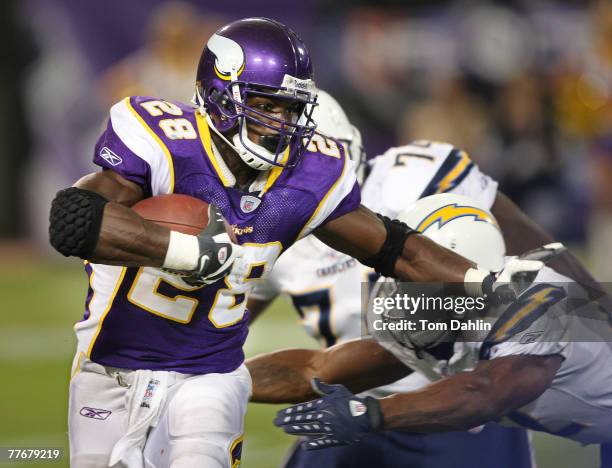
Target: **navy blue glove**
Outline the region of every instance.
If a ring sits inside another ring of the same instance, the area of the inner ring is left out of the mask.
[[[322,398],[290,407],[279,411],[274,421],[275,425],[282,428],[287,434],[308,436],[307,440],[302,443],[302,447],[307,450],[312,450],[341,445],[348,445],[359,441],[368,433],[382,427],[382,414],[378,400],[371,397],[362,398],[354,395],[342,385],[331,385],[323,383],[317,378],[313,378],[311,383],[313,388]]]

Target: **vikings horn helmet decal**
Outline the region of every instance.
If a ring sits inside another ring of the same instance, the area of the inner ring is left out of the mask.
[[[231,39],[221,36],[217,34],[213,34],[207,43],[207,47],[215,56],[214,69],[218,77],[224,80],[230,80],[233,71],[238,77],[244,68],[245,62],[244,53],[240,45]]]

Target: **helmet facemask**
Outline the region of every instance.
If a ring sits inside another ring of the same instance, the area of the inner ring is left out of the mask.
[[[228,82],[221,92],[214,90],[205,95],[199,83],[196,86],[196,104],[201,108],[213,109],[218,117],[213,124],[213,130],[234,149],[245,163],[254,169],[267,170],[273,167],[291,167],[296,165],[313,136],[316,126],[312,118],[312,113],[316,104],[316,95],[314,84],[309,80],[300,80],[285,74],[282,87],[264,86],[238,80]],[[266,98],[274,102],[285,101],[294,108],[289,119],[276,117],[248,104],[249,100],[258,97]],[[249,136],[249,129],[258,134],[258,141],[253,141]],[[257,127],[264,130],[263,134],[257,131]],[[235,134],[228,135],[234,129]]]

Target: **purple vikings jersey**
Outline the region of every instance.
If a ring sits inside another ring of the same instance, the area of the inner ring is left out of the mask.
[[[84,319],[75,325],[80,356],[104,365],[130,369],[172,370],[191,374],[233,371],[244,361],[242,347],[247,335],[246,300],[255,283],[268,275],[280,254],[297,240],[325,222],[356,209],[361,199],[349,158],[336,148],[310,146],[298,165],[291,169],[275,168],[268,172],[262,172],[250,186],[241,190],[234,188],[235,180],[219,153],[212,147],[209,128],[205,117],[189,106],[151,98],[129,97],[112,107],[107,128],[96,144],[94,162],[106,170],[112,170],[141,186],[147,197],[170,193],[186,194],[216,205],[231,226],[245,253],[235,263],[227,277],[205,287],[193,287],[175,276],[150,267],[132,268],[86,263],[89,285]]]

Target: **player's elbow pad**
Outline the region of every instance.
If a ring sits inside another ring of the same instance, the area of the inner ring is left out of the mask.
[[[399,220],[392,220],[388,217],[376,214],[382,220],[387,232],[385,241],[379,252],[375,255],[361,262],[365,265],[374,268],[376,272],[383,276],[390,277],[395,277],[395,264],[397,260],[402,254],[405,242],[409,236],[418,232]]]
[[[51,205],[49,221],[49,236],[51,245],[64,256],[75,256],[87,259],[94,251],[99,238],[104,208],[108,200],[95,192],[72,187],[58,192]]]

